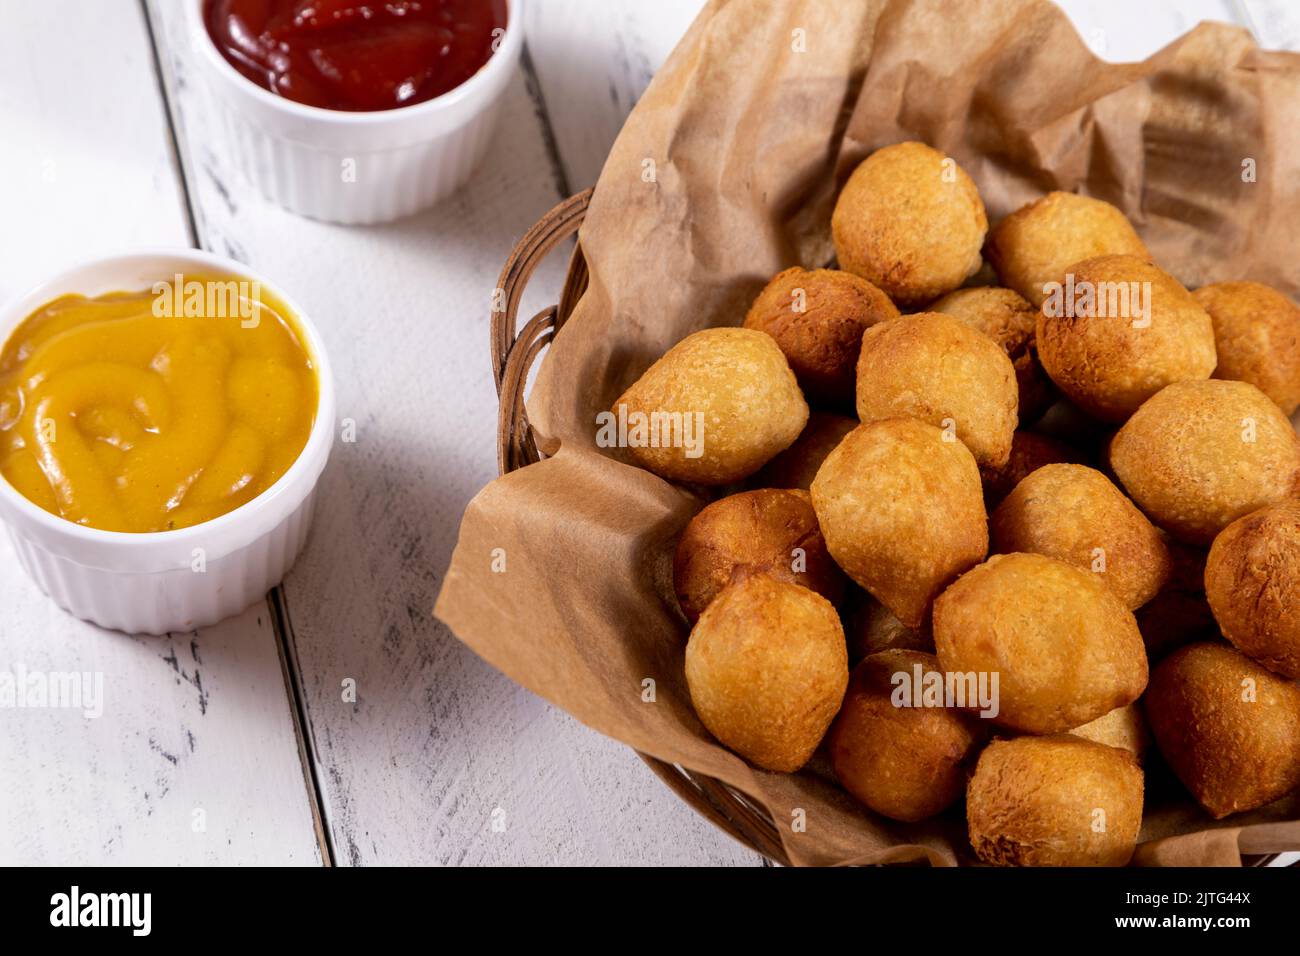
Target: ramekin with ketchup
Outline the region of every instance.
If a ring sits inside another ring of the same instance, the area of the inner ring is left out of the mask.
[[[190,0],[192,37],[206,82],[226,130],[232,155],[246,178],[269,199],[303,216],[341,223],[372,223],[393,220],[429,207],[465,183],[482,159],[498,117],[501,100],[523,47],[523,0]]]

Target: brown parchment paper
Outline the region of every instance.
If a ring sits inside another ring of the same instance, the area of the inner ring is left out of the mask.
[[[791,265],[819,266],[830,262],[829,219],[834,197],[853,166],[878,146],[920,139],[956,158],[980,187],[992,222],[1050,189],[1076,190],[1114,202],[1130,216],[1160,264],[1190,286],[1231,278],[1255,278],[1296,295],[1300,281],[1300,56],[1260,51],[1242,28],[1205,23],[1141,64],[1107,64],[1092,56],[1064,14],[1046,0],[716,0],[703,11],[630,116],[601,175],[580,239],[591,272],[590,287],[547,355],[528,404],[547,460],[493,482],[470,504],[435,613],[472,649],[512,678],[601,732],[656,757],[718,778],[752,796],[773,815],[791,860],[802,865],[924,860],[941,866],[971,862],[960,806],[928,823],[906,826],[872,815],[840,791],[820,754],[800,775],[756,771],[713,741],[691,710],[682,670],[686,627],[672,596],[670,566],[674,538],[704,500],[594,447],[595,416],[674,342],[704,326],[740,324],[749,302],[772,274]],[[1157,761],[1147,774],[1147,811],[1136,864],[1239,865],[1241,854],[1300,848],[1300,796],[1214,824]],[[790,826],[795,808],[806,811],[806,831]],[[655,703],[642,700],[645,679],[656,681]]]

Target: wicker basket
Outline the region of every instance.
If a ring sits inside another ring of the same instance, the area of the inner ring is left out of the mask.
[[[565,200],[535,224],[513,250],[497,284],[504,302],[496,301],[491,318],[491,353],[499,400],[498,469],[503,475],[541,459],[527,416],[524,400],[529,373],[538,357],[570,315],[588,286],[588,271],[580,244],[575,244],[558,304],[544,309],[519,329],[516,320],[524,289],[539,263],[552,251],[578,232],[591,200],[591,189]],[[790,865],[771,815],[742,793],[717,780],[639,753],[652,770],[684,801],[731,836],[775,864]],[[1244,855],[1243,866],[1267,865],[1276,855]]]
[[[502,475],[541,460],[527,417],[523,396],[531,367],[569,316],[587,287],[588,273],[580,245],[575,245],[558,305],[547,307],[518,329],[517,317],[523,291],[538,264],[558,246],[577,233],[586,213],[593,191],[587,190],[558,205],[533,227],[515,247],[505,265],[498,283],[498,298],[491,316],[491,353],[499,400],[498,445],[498,469]],[[734,838],[777,864],[788,865],[789,861],[770,815],[740,792],[712,778],[639,754],[655,773],[683,800]]]

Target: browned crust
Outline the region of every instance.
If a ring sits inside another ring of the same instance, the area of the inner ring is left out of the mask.
[[[706,506],[688,523],[678,542],[674,558],[674,588],[683,614],[693,624],[711,601],[728,584],[760,573],[814,590],[835,604],[842,600],[846,579],[828,552],[807,492],[796,490],[760,489],[725,497]]]
[[[1288,500],[1260,510],[1234,521],[1216,538],[1210,550],[1205,571],[1206,596],[1224,636],[1240,650],[1274,672],[1300,680],[1300,501]]]
[[[1300,686],[1269,671],[1225,643],[1198,643],[1176,650],[1156,666],[1144,703],[1152,733],[1167,763],[1200,804],[1216,819],[1265,806],[1300,786]]]
[[[839,196],[832,217],[832,233],[840,267],[874,283],[902,308],[918,306],[955,289],[981,266],[980,250],[989,224],[974,181],[954,161],[921,142],[904,142],[877,150],[854,170]]]
[[[1056,390],[1038,360],[1035,334],[1038,309],[1015,291],[997,286],[957,289],[928,306],[928,311],[949,315],[990,337],[1007,353],[1015,370],[1018,389],[1018,415],[1021,428],[1031,424],[1039,419],[1056,398]]]
[[[922,674],[940,674],[937,659],[931,654],[899,648],[868,656],[854,669],[843,705],[828,737],[830,755],[835,774],[847,791],[873,811],[895,820],[914,822],[940,813],[962,796],[967,766],[986,734],[979,720],[945,707],[899,707],[892,700],[896,674],[911,683],[914,667],[920,666]]]
[[[1071,264],[1103,255],[1123,254],[1150,261],[1151,256],[1130,222],[1118,208],[1100,199],[1057,191],[1053,191],[1017,210],[1002,220],[989,236],[984,253],[1004,285],[1016,291],[1037,308],[1044,300],[1043,284],[1061,279]]]
[[[867,280],[847,272],[825,269],[809,271],[797,267],[788,269],[774,277],[755,300],[744,321],[744,327],[767,333],[777,342],[810,400],[838,407],[851,407],[854,398],[855,370],[863,333],[872,325],[900,316],[897,308],[882,291]],[[801,290],[803,296],[796,298],[795,290]]]
[[[1292,300],[1277,290],[1257,282],[1229,281],[1208,285],[1197,290],[1193,296],[1212,318],[1219,362],[1213,377],[1248,382],[1258,387],[1290,417],[1300,405],[1300,310]]]
[[[1037,321],[1036,338],[1039,358],[1048,375],[1067,397],[1090,414],[1105,421],[1122,422],[1150,398],[1170,383],[1209,378],[1217,364],[1212,321],[1192,296],[1173,277],[1147,262],[1128,255],[1109,255],[1074,263],[1068,269],[1078,287],[1084,282],[1099,290],[1135,284],[1140,291],[1149,282],[1149,326],[1133,310],[1126,316],[1072,315],[1050,302],[1044,302]]]
[[[1027,476],[998,507],[989,521],[994,553],[1032,552],[1056,558],[1099,576],[1131,610],[1141,607],[1159,592],[1171,575],[1172,561],[1162,535],[1141,512],[1102,472],[1077,464],[1049,464]]]
[[[1131,859],[1141,826],[1144,791],[1144,775],[1131,752],[1069,735],[996,740],[983,749],[968,787],[966,804],[970,842],[978,858],[988,864],[1004,866],[1124,866]]]
[[[830,553],[845,572],[889,609],[906,627],[919,628],[926,620],[933,598],[963,571],[983,559],[988,550],[987,524],[976,462],[962,442],[948,441],[939,429],[910,418],[894,418],[863,425],[851,432],[825,460],[811,488],[814,507]]]
[[[1275,404],[1251,384],[1230,381],[1210,380],[1174,383],[1152,398],[1118,431],[1110,446],[1110,463],[1127,493],[1156,524],[1187,543],[1207,546],[1220,531],[1237,518],[1266,505],[1294,496],[1300,476],[1300,439]]]
[[[999,674],[999,712],[994,722],[1027,733],[1055,733],[1070,730],[1138,698],[1147,684],[1148,672],[1144,646],[1132,613],[1097,576],[1043,555],[1019,553],[995,556],[962,576],[938,598],[934,605],[933,630],[937,655],[946,672]]]
[[[857,409],[860,420],[867,422],[904,415],[941,428],[948,428],[970,449],[979,464],[998,468],[1008,460],[1017,421],[1018,392],[1014,367],[1004,352],[988,337],[953,318],[937,313],[917,313],[875,326],[864,333],[857,371]]]
[[[791,773],[801,768],[813,754],[840,707],[848,680],[847,652],[838,616],[832,604],[811,590],[764,576],[746,578],[724,589],[706,609],[690,634],[685,656],[685,674],[693,706],[705,727],[723,744],[761,768]]]

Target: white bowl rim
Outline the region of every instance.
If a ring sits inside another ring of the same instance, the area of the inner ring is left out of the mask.
[[[236,526],[255,510],[262,510],[284,495],[287,489],[301,481],[315,460],[328,453],[333,443],[335,398],[332,368],[318,330],[298,304],[262,274],[233,259],[198,249],[182,247],[139,247],[111,255],[86,258],[66,268],[26,292],[0,305],[0,349],[6,344],[13,331],[35,308],[68,291],[61,291],[75,274],[93,268],[121,266],[138,259],[167,259],[186,262],[260,283],[292,312],[292,319],[304,337],[317,374],[318,390],[316,417],[307,441],[294,462],[276,482],[249,501],[224,514],[185,528],[156,532],[130,532],[108,531],[81,525],[39,507],[0,475],[0,497],[29,521],[65,538],[152,554],[159,545],[177,549],[198,540],[210,541],[213,536]],[[171,276],[160,276],[160,281],[170,280]]]
[[[422,117],[452,109],[492,83],[494,74],[513,69],[516,49],[523,45],[523,14],[526,0],[507,0],[507,23],[498,48],[487,62],[470,78],[447,92],[418,104],[379,110],[357,111],[336,110],[304,104],[278,95],[258,85],[239,72],[221,53],[206,28],[203,10],[207,0],[191,0],[191,31],[197,38],[196,45],[204,56],[229,81],[235,81],[255,99],[265,105],[305,119],[332,121],[341,125],[368,126],[399,121],[414,121]]]

